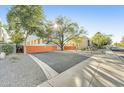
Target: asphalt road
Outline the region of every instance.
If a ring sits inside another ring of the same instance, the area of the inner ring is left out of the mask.
[[[83,60],[87,60],[85,59],[90,58],[76,53],[61,52],[52,52],[50,53],[37,53],[33,54],[33,55],[50,66],[51,67],[56,71],[59,73],[63,72],[64,71],[77,64],[83,61]]]
[[[124,48],[114,47],[111,49],[116,55],[118,55],[120,59],[124,61]]]
[[[112,47],[111,50],[115,52],[124,52],[124,48],[116,47]]]

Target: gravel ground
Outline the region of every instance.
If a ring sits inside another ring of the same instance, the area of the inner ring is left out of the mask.
[[[52,52],[50,53],[38,53],[32,54],[35,56],[40,59],[40,60],[44,62],[54,69],[56,71],[59,73],[63,72],[64,71],[77,64],[83,61],[83,60],[87,60],[85,59],[90,58],[76,53],[62,52]]]
[[[47,79],[40,67],[34,62],[33,61],[29,56],[23,54],[19,54],[17,55],[13,55],[9,56],[4,60],[0,60],[0,87],[34,87],[38,85],[47,80]]]

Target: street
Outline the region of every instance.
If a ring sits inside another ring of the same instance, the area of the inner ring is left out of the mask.
[[[83,61],[84,60],[88,59],[89,57],[81,55],[76,53],[62,52],[52,52],[48,53],[39,53],[33,54],[33,55],[50,66],[51,67],[56,71],[59,73],[61,73],[66,70],[75,65]]]

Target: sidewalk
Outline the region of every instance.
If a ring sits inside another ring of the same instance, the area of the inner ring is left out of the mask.
[[[119,87],[124,86],[124,63],[118,56],[110,54],[105,54],[107,55],[95,55],[88,59],[82,62],[66,71],[62,73],[56,77],[41,84],[40,87],[47,87],[45,86],[54,87],[112,87],[116,86]]]

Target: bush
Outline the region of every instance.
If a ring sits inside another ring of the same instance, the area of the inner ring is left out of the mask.
[[[1,47],[2,48],[2,52],[3,52],[7,53],[5,54],[8,55],[14,52],[12,51],[14,50],[12,46],[8,44],[6,44]]]

